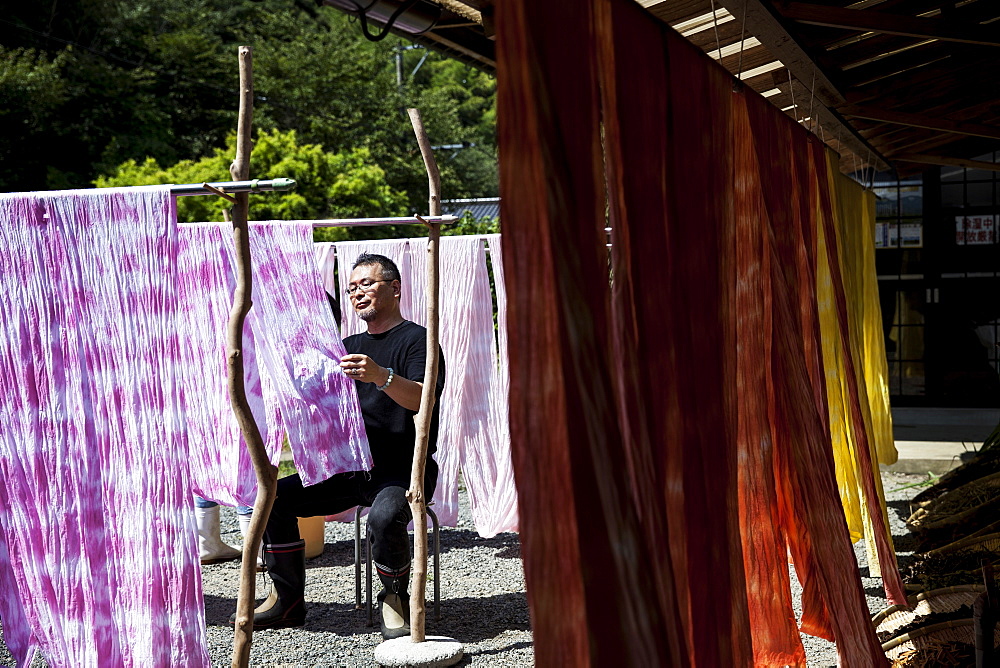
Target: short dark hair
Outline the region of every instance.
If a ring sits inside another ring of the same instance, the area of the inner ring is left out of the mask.
[[[359,255],[352,267],[352,270],[362,266],[380,265],[382,279],[389,281],[402,279],[397,265],[388,257],[378,254],[374,254],[365,252]]]

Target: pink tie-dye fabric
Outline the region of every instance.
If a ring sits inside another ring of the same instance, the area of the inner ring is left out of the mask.
[[[253,305],[244,326],[246,392],[273,465],[278,463],[284,436],[288,437],[297,469],[305,485],[314,484],[340,472],[371,469],[371,459],[354,385],[341,371],[338,363],[345,352],[314,261],[311,222],[251,222],[250,237],[253,272]],[[235,284],[231,232],[215,222],[181,226],[182,365],[187,389],[188,418],[196,492],[202,497],[230,505],[252,505],[257,491],[253,468],[228,399],[225,330]]]
[[[251,224],[250,241],[254,275],[259,289],[255,291],[254,306],[247,318],[257,340],[257,355],[278,396],[280,423],[287,435],[297,470],[305,485],[317,484],[337,473],[371,469],[372,461],[354,383],[340,369],[340,359],[346,353],[315,264],[311,222],[272,222]]]
[[[0,580],[5,586],[0,605],[5,635],[21,666],[29,663],[37,645],[52,666],[103,665],[208,665],[183,408],[176,370],[178,347],[175,319],[177,232],[173,199],[166,187],[91,191],[34,193],[0,196],[0,390],[0,532]]]
[[[222,229],[218,223],[184,224],[179,229],[179,292],[178,327],[180,350],[179,372],[184,389],[194,491],[201,497],[227,505],[253,505],[256,493],[256,480],[251,460],[229,400],[226,354],[226,333],[235,285],[235,271],[232,265],[231,231]],[[278,464],[283,436],[278,416],[278,401],[268,377],[259,373],[254,333],[248,321],[244,327],[243,353],[246,394],[272,463]],[[255,296],[269,287],[254,281]]]
[[[442,293],[448,296],[440,300],[441,344],[447,363],[447,378],[442,398],[441,423],[438,440],[440,475],[434,497],[438,505],[436,511],[442,522],[452,525],[458,521],[458,474],[460,466],[466,475],[466,484],[474,511],[483,507],[477,502],[485,491],[477,483],[485,481],[482,475],[468,476],[467,462],[477,469],[481,463],[477,455],[487,452],[489,436],[489,399],[492,371],[497,366],[492,303],[483,239],[477,236],[441,238],[440,251],[440,271],[443,278]]]
[[[338,289],[342,305],[342,318],[341,329],[343,338],[366,331],[366,325],[350,307],[350,300],[343,298],[354,263],[361,253],[370,253],[383,255],[396,263],[400,271],[402,288],[400,300],[400,308],[403,318],[422,325],[426,319],[425,307],[420,311],[415,311],[413,303],[414,292],[412,288],[415,278],[422,287],[427,280],[422,273],[416,278],[411,265],[411,255],[408,240],[404,239],[347,242],[334,243],[339,279]]]
[[[442,278],[441,321],[441,343],[448,369],[441,410],[441,425],[435,458],[441,470],[433,499],[435,511],[443,525],[455,526],[458,516],[458,471],[463,471],[478,532],[485,537],[517,529],[517,502],[511,463],[507,414],[506,297],[503,287],[499,235],[485,237],[490,242],[498,303],[501,354],[498,359],[489,280],[484,248],[484,237],[463,236],[442,237],[440,247],[440,269]],[[410,311],[403,316],[419,324],[426,324],[426,238],[335,243],[340,291],[346,288],[353,263],[362,252],[383,254],[397,263],[402,277],[401,301]],[[363,331],[364,323],[348,308],[344,316],[345,335]],[[353,511],[332,518],[353,520]]]
[[[473,503],[473,516],[480,536],[488,538],[501,532],[518,531],[518,504],[511,457],[508,407],[509,391],[509,373],[507,343],[507,298],[504,277],[502,248],[500,234],[487,236],[496,295],[498,358],[490,382],[489,401],[489,437],[476,460],[479,465],[474,465],[470,453],[463,452],[462,469],[469,489],[476,487],[482,490]],[[472,482],[480,477],[482,482]]]

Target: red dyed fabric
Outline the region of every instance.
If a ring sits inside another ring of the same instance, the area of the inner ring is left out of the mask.
[[[762,97],[746,94],[746,112],[759,175],[758,181],[770,224],[759,231],[770,241],[771,310],[772,328],[768,388],[779,516],[803,591],[802,631],[836,641],[842,666],[884,665],[886,661],[872,629],[847,526],[839,504],[828,424],[815,287],[815,226],[819,208],[818,193],[827,180],[817,172],[812,146],[819,142],[774,110]]]
[[[845,667],[885,664],[870,621],[836,487],[827,423],[814,277],[818,173],[804,131],[753,94],[733,93],[732,78],[682,38],[658,23],[631,0],[580,0],[568,12],[564,4],[534,0],[508,0],[497,4],[498,104],[505,277],[509,298],[510,408],[512,451],[521,510],[521,539],[538,666],[696,666],[805,665],[789,596],[787,558],[790,549],[805,588],[805,629],[837,640]],[[603,240],[606,223],[614,230],[610,257]]]
[[[761,174],[743,94],[734,94],[734,216],[729,254],[733,258],[731,279],[733,286],[728,352],[737,390],[736,403],[732,408],[738,414],[739,494],[749,612],[755,666],[806,666],[806,660],[792,607],[787,556],[788,552],[783,524],[777,520],[780,516],[775,477],[775,452],[771,431],[769,406],[773,393],[769,391],[772,363],[773,317],[771,239],[772,220],[764,197]]]
[[[732,201],[704,185],[727,182],[731,173],[728,124],[731,83],[727,74],[703,68],[703,54],[656,23],[635,3],[597,2],[597,34],[612,242],[612,303],[615,373],[621,424],[628,428],[626,447],[635,490],[646,491],[648,475],[657,482],[651,494],[635,498],[648,536],[660,531],[659,522],[666,518],[676,581],[690,643],[689,657],[693,665],[749,665],[750,646],[739,526],[734,423],[726,409],[726,370],[721,350],[725,342],[724,314],[719,308],[728,287],[721,264],[723,235],[731,215]],[[686,104],[671,106],[672,90],[685,90]],[[713,160],[686,161],[690,155],[713,155]],[[659,490],[659,504],[646,501]]]
[[[582,2],[570,11],[555,2],[514,2],[497,5],[498,61],[498,132],[502,149],[501,186],[504,219],[522,221],[503,234],[506,285],[509,296],[509,320],[512,454],[522,514],[520,529],[529,602],[532,610],[536,662],[538,666],[686,665],[686,644],[676,613],[676,601],[663,599],[672,574],[667,546],[660,536],[646,536],[620,452],[623,438],[612,376],[620,372],[611,360],[609,283],[604,235],[604,195],[595,64],[593,58],[591,4]],[[570,40],[552,40],[551,25]],[[578,37],[582,40],[574,49],[565,48]]]

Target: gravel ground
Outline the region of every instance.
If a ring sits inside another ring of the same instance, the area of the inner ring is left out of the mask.
[[[908,501],[924,488],[907,486],[928,481],[928,477],[924,475],[882,472],[882,481],[886,497],[888,516],[900,567],[904,566],[912,553],[909,531],[906,527],[905,521],[909,515]],[[888,606],[882,584],[881,578],[869,577],[865,541],[861,540],[854,545],[870,612],[874,615]],[[806,653],[809,667],[837,666],[836,646],[826,640],[802,634],[802,638]],[[797,616],[801,616],[800,598],[802,592],[792,570],[792,592]]]
[[[427,634],[449,636],[462,641],[466,657],[460,665],[529,666],[533,664],[532,640],[517,534],[502,534],[490,539],[481,539],[475,531],[463,492],[459,524],[456,528],[441,527],[441,619],[434,621],[433,582],[428,582]],[[331,522],[326,525],[324,554],[307,561],[306,599],[309,606],[306,623],[303,628],[259,631],[254,634],[250,663],[255,666],[372,666],[374,650],[381,641],[376,613],[373,627],[368,627],[365,610],[355,610],[354,523]],[[203,570],[209,648],[213,666],[230,666],[234,633],[226,622],[234,610],[239,572],[237,563],[206,566]],[[228,513],[224,521],[230,533],[222,537],[235,545],[239,537],[234,513]],[[268,587],[262,576],[258,581],[258,594],[262,596]],[[377,578],[372,592],[378,592]],[[427,571],[434,573],[431,562]]]
[[[451,636],[463,642],[466,655],[461,664],[508,667],[533,665],[533,648],[517,534],[503,534],[491,539],[481,539],[473,528],[466,497],[462,494],[459,527],[441,529],[441,620],[434,621],[432,600],[428,601],[427,634]],[[377,627],[367,627],[365,611],[355,609],[352,523],[327,523],[324,554],[307,562],[307,601],[310,607],[304,628],[260,631],[254,634],[251,666],[372,666],[375,647],[382,641]],[[213,666],[230,666],[233,632],[226,622],[235,608],[239,571],[236,563],[207,566],[203,568],[208,644]],[[920,490],[904,486],[925,481],[927,476],[882,473],[893,536],[906,536],[907,501]],[[886,607],[880,578],[869,578],[863,541],[854,546],[872,614]],[[831,642],[803,635],[809,666],[836,666],[836,648]],[[235,512],[223,509],[223,539],[238,545],[239,535]],[[14,665],[11,656],[0,642],[0,665]],[[793,572],[792,583],[797,615],[801,592]],[[907,540],[896,541],[901,560],[905,562]],[[265,594],[267,585],[262,577],[258,582],[258,595]],[[34,666],[46,666],[43,660],[37,659]],[[428,583],[428,598],[432,597],[432,583]]]

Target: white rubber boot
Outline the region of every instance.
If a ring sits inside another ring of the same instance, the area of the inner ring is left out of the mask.
[[[218,505],[208,508],[195,507],[196,519],[198,528],[200,560],[201,564],[205,565],[234,560],[240,558],[242,553],[238,550],[223,542],[220,535],[220,509]]]
[[[238,518],[241,530],[241,534],[245,541],[245,539],[249,532],[249,527],[252,516],[252,514],[238,514]],[[263,550],[263,545],[262,543],[261,548],[258,552],[257,563],[257,569],[259,572],[264,570],[264,563],[262,558]]]

